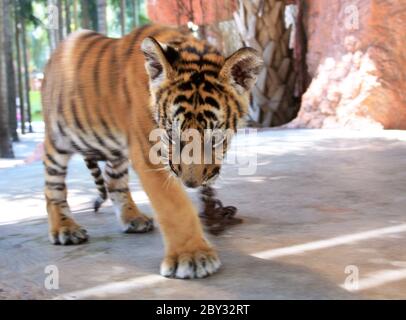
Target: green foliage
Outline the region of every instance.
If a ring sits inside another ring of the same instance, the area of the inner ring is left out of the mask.
[[[49,3],[49,0],[13,0],[14,14],[20,21],[25,21],[26,31],[30,73],[36,72],[40,72],[44,69],[50,54],[48,28],[47,30],[44,23],[47,14],[46,9]],[[134,16],[134,5],[137,5],[138,19],[140,26],[149,22],[146,13],[145,4],[147,0],[126,0],[126,31],[131,32],[136,20]],[[121,36],[120,17],[120,0],[107,0],[107,20],[109,35],[119,37]],[[87,12],[90,26],[91,29],[97,30],[98,26],[97,9],[97,0],[78,0],[78,20],[81,22],[85,11]],[[30,98],[33,120],[42,120],[40,95],[40,91],[30,91]],[[69,6],[73,11],[73,5]]]
[[[138,7],[137,9],[139,25],[143,25],[150,22],[146,14],[146,9],[145,4],[148,0],[126,0],[126,33],[130,32],[133,28],[135,24],[135,19],[136,19],[133,15],[134,10],[134,6]],[[108,21],[108,25],[109,35],[116,37],[121,37],[120,12],[120,0],[108,0],[108,11],[109,9],[114,17]]]
[[[35,121],[42,121],[41,101],[41,96],[39,91],[30,91],[30,100],[31,104],[32,120]]]
[[[41,24],[41,20],[36,17],[33,13],[33,2],[35,2],[36,1],[26,0],[16,0],[15,3],[15,13],[19,18],[24,20],[26,24],[31,24],[35,26],[37,26]],[[40,2],[47,2],[43,0],[41,1],[37,1]]]
[[[97,8],[97,4],[96,0],[81,0],[80,5],[81,9],[80,14],[80,18],[83,19],[84,15],[88,14],[87,15],[89,22],[90,23],[89,28],[93,30],[97,30],[98,29]]]

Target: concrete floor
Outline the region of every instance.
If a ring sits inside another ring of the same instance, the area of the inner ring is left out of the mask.
[[[375,298],[406,299],[406,132],[383,132],[367,133],[340,131],[271,130],[259,133],[257,138],[241,138],[236,141],[235,147],[248,140],[250,146],[240,154],[248,156],[258,154],[258,166],[255,175],[238,176],[238,164],[227,164],[216,187],[224,204],[236,205],[245,222],[218,236],[208,236],[218,249],[223,265],[219,273],[207,279],[190,281],[166,279],[158,275],[158,269],[163,253],[163,246],[158,227],[153,233],[133,235],[120,233],[110,203],[104,206],[100,214],[94,214],[90,208],[96,193],[91,177],[80,158],[74,158],[71,163],[68,182],[70,203],[76,220],[88,229],[91,241],[81,246],[53,246],[48,242],[46,215],[42,190],[43,180],[41,162],[24,164],[23,159],[30,154],[42,137],[40,133],[27,136],[15,148],[19,158],[15,160],[0,160],[0,299],[20,298],[93,299],[97,298],[122,299],[365,299]],[[131,186],[135,200],[143,211],[153,214],[146,197],[133,173]],[[59,271],[59,290],[47,290],[43,284],[47,276],[44,269],[49,265],[56,265]],[[348,276],[357,281],[344,285]],[[196,192],[191,192],[192,197],[196,200]]]

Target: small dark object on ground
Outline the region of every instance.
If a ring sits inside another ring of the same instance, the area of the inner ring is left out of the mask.
[[[229,226],[239,224],[243,222],[243,220],[234,216],[237,212],[237,208],[233,206],[224,206],[220,200],[215,197],[216,193],[214,189],[210,187],[203,187],[201,190],[201,199],[203,203],[203,210],[200,214],[200,217],[203,223],[207,228],[209,232],[215,235],[219,235],[223,231]]]

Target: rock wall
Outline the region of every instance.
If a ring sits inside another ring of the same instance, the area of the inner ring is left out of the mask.
[[[297,118],[286,126],[293,128],[339,128],[343,127],[359,129],[370,128],[406,129],[406,0],[305,0],[305,26],[307,38],[307,59],[308,71],[313,79],[302,99],[301,107]]]

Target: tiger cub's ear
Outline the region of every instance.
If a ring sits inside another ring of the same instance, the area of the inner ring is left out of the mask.
[[[252,48],[246,47],[240,49],[226,59],[225,63],[220,72],[220,77],[223,81],[227,81],[236,89],[238,93],[242,94],[251,90],[254,85],[261,70],[264,64],[261,56],[258,51]]]
[[[171,65],[176,59],[178,54],[177,50],[167,45],[159,43],[158,41],[151,37],[147,37],[142,41],[141,46],[141,50],[143,51],[145,58],[145,67],[150,79],[150,81],[152,88],[156,88],[164,81],[171,76],[173,70]]]

